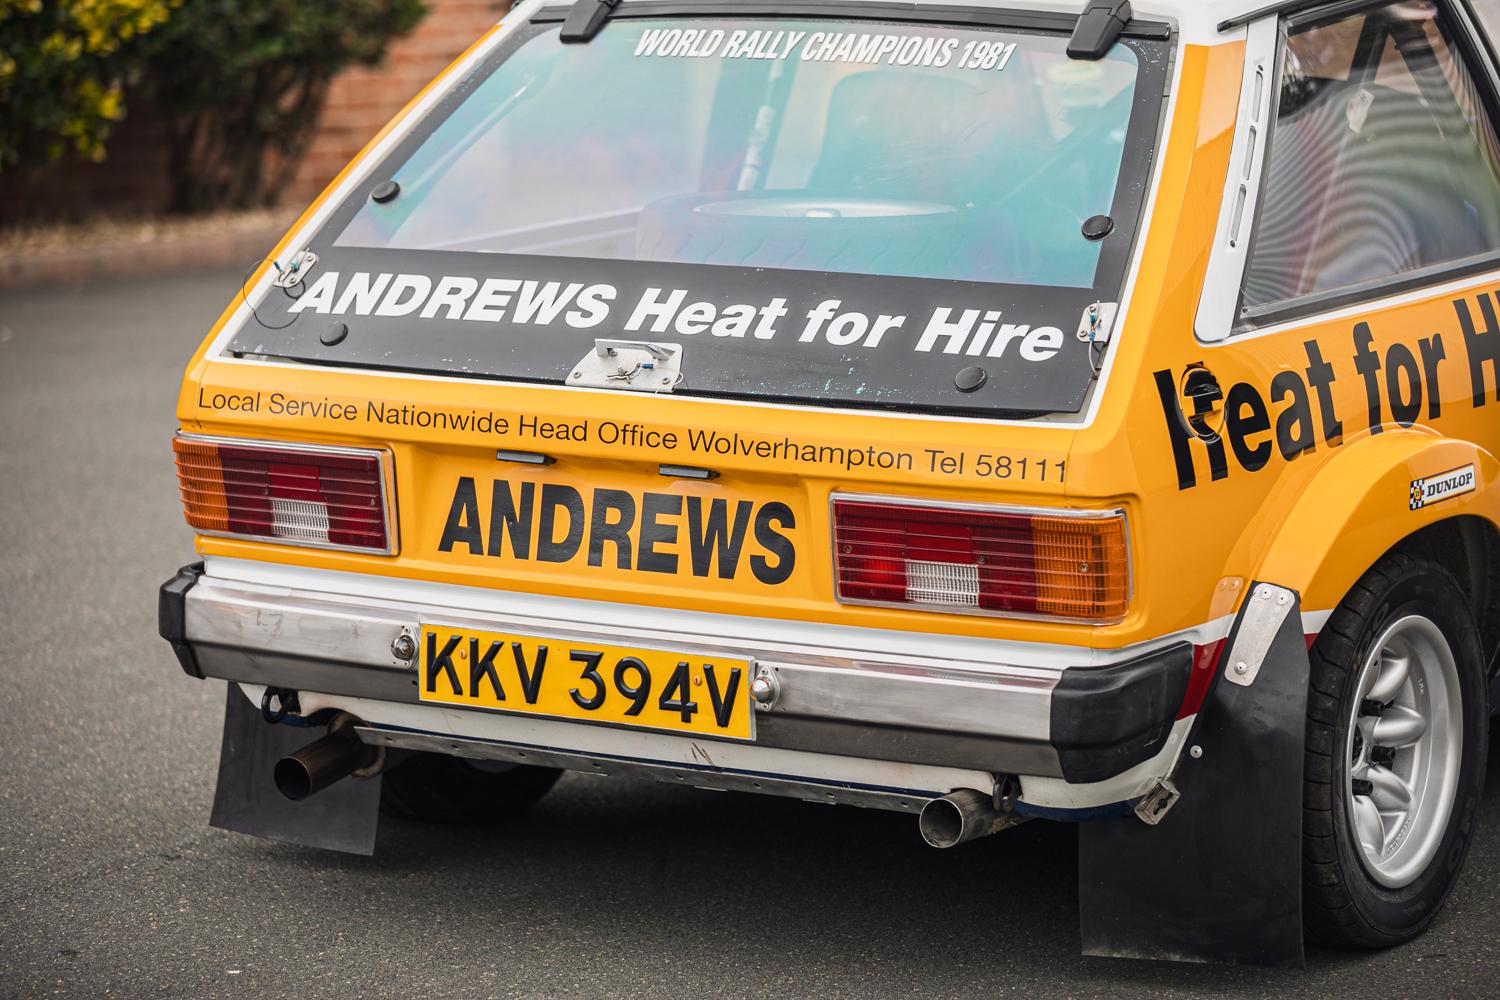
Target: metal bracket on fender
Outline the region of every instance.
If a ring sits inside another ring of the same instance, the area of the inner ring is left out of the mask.
[[[269,723],[233,681],[228,686],[220,764],[210,824],[215,827],[289,843],[368,856],[373,854],[379,817],[381,776],[364,779],[344,778],[305,800],[291,802],[278,791],[272,774],[276,760],[297,751],[309,742],[309,729]]]
[[[1180,796],[1153,826],[1132,815],[1118,819],[1082,823],[1080,830],[1080,909],[1083,949],[1089,955],[1270,965],[1303,964],[1301,840],[1302,788],[1309,664],[1297,593],[1271,584],[1253,584],[1226,643],[1222,676],[1216,679],[1188,741],[1193,751],[1183,756],[1170,778]]]
[[[1230,655],[1225,658],[1224,678],[1229,682],[1247,687],[1253,684],[1281,627],[1297,600],[1297,595],[1291,591],[1265,584],[1259,584],[1252,588],[1239,617],[1237,634]]]

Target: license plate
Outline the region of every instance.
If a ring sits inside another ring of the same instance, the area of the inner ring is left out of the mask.
[[[424,702],[748,740],[753,738],[753,715],[750,702],[751,663],[746,659],[691,654],[423,624],[419,698]]]

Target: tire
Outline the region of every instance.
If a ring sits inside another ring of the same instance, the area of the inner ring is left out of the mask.
[[[419,752],[383,775],[380,806],[389,814],[432,823],[491,826],[518,818],[550,789],[562,772],[555,769],[466,759],[443,754]]]
[[[1388,556],[1366,573],[1339,605],[1312,646],[1304,789],[1304,918],[1309,937],[1328,945],[1380,949],[1408,941],[1423,931],[1450,894],[1463,864],[1474,829],[1488,751],[1488,683],[1478,630],[1456,579],[1437,562],[1401,553]]]

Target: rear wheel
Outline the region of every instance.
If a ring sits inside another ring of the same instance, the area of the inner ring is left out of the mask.
[[[1484,776],[1488,739],[1487,686],[1479,635],[1464,596],[1451,574],[1437,563],[1407,555],[1392,555],[1368,572],[1338,607],[1312,647],[1305,787],[1304,844],[1304,912],[1309,933],[1328,944],[1379,948],[1407,941],[1422,931],[1450,893],[1466,855]]]
[[[442,754],[419,752],[384,774],[380,802],[386,813],[431,822],[452,824],[493,825],[519,817],[551,788],[561,774],[561,770],[491,761],[472,760]]]

